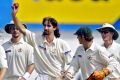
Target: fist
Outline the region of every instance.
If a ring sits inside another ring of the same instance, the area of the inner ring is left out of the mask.
[[[105,73],[102,71],[94,71],[93,74],[93,78],[94,76],[95,80],[103,80],[105,77]]]
[[[14,3],[12,6],[12,9],[16,9],[20,6],[19,5],[18,3]]]

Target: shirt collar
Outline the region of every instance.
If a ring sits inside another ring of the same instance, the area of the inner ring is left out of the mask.
[[[86,49],[88,50],[95,51],[95,43],[93,42],[90,47],[91,48]]]
[[[57,39],[55,36],[52,42],[54,45],[56,43]],[[45,42],[43,43],[48,43],[45,37],[43,41]]]
[[[115,42],[114,39],[111,45],[110,44],[108,48],[110,48],[110,47],[115,45]]]
[[[25,42],[23,38],[21,38],[20,41],[17,42],[17,44],[21,43],[21,44]],[[9,43],[13,43],[10,38]]]
[[[116,44],[114,40],[113,40],[112,44],[108,46],[107,50],[109,47],[110,49],[110,47],[115,45]],[[101,45],[105,47],[104,44],[104,43]]]

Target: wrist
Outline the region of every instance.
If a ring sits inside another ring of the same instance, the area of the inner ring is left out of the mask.
[[[28,72],[26,72],[23,76],[26,80],[30,77],[30,73]]]
[[[104,72],[105,76],[105,77],[109,75],[110,73],[109,69],[105,68],[104,67],[102,71]]]

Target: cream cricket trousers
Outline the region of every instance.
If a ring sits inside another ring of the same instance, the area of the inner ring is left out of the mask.
[[[60,77],[54,77],[44,74],[38,74],[38,76],[34,79],[37,80],[65,80]]]

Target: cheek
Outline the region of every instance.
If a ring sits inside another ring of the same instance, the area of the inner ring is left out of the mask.
[[[102,38],[105,39],[110,39],[112,37],[108,34],[104,35],[102,35]]]
[[[14,32],[15,31],[11,30],[10,33],[13,34]]]
[[[78,41],[81,42],[81,39],[78,38]]]

